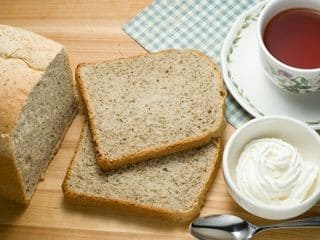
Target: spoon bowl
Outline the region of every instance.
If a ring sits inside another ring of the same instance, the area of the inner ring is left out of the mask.
[[[232,215],[213,215],[204,217],[195,220],[191,223],[189,228],[192,235],[199,239],[212,240],[249,240],[253,235],[255,231],[256,227],[250,223],[244,220],[239,217]]]

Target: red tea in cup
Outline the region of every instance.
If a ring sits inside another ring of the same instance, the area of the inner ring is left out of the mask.
[[[276,15],[269,21],[264,30],[263,39],[265,45],[269,52],[276,58],[282,62],[293,67],[307,69],[320,68],[320,11],[304,8],[294,8],[283,11]]]

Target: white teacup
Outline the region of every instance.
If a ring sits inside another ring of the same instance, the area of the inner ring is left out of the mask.
[[[314,9],[320,11],[320,0],[271,0],[265,7],[262,11],[259,17],[257,30],[258,42],[260,50],[260,54],[263,66],[266,73],[273,82],[279,87],[290,92],[301,93],[320,91],[320,68],[306,69],[293,67],[286,64],[280,61],[272,55],[266,47],[263,40],[264,29],[268,23],[274,16],[283,11],[294,8],[305,8]]]

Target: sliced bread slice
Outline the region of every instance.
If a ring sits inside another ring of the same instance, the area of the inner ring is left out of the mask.
[[[85,102],[88,112],[91,130],[96,150],[98,166],[105,169],[114,169],[129,163],[133,163],[204,145],[210,142],[211,138],[221,135],[225,123],[223,115],[224,110],[225,92],[219,70],[213,61],[203,54],[194,50],[169,50],[156,53],[94,64],[80,64],[76,70],[76,78],[80,86],[80,90]]]
[[[62,187],[65,197],[77,203],[107,206],[119,206],[126,210],[130,209],[139,212],[148,213],[157,216],[167,217],[173,220],[180,221],[188,221],[198,215],[204,203],[206,194],[213,180],[220,161],[221,143],[219,139],[213,139],[211,143],[200,148],[170,155],[135,164],[129,165],[123,168],[105,171],[98,167],[96,163],[96,158],[90,132],[87,126],[84,126],[78,146],[65,178],[63,182]]]

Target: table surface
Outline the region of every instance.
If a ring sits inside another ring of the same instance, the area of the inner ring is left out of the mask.
[[[0,201],[0,240],[8,239],[12,240],[21,239],[27,240],[41,239],[45,240],[66,239],[72,240],[79,239],[159,239],[193,239],[189,234],[185,225],[173,225],[167,222],[121,212],[111,209],[73,205],[65,200],[60,187],[67,168],[75,149],[79,137],[82,124],[81,116],[79,114],[67,133],[59,151],[46,172],[44,181],[40,182],[29,206],[26,208],[2,199]],[[107,1],[97,0],[93,1],[73,0],[48,0],[44,1],[38,0],[0,0],[0,23],[20,27],[36,32],[53,39],[65,45],[70,57],[72,69],[80,62],[93,62],[139,54],[146,51],[120,29],[129,20],[150,3],[150,0],[113,0]],[[227,191],[220,169],[217,177],[208,195],[206,203],[202,210],[200,215],[229,213],[240,215],[255,224],[267,224],[271,222],[253,216],[243,210],[232,200]],[[283,230],[261,233],[258,239],[290,240],[311,239],[320,239],[320,230]],[[320,205],[310,210],[305,216],[320,215]],[[224,136],[224,143],[234,131],[231,126],[227,126]]]

